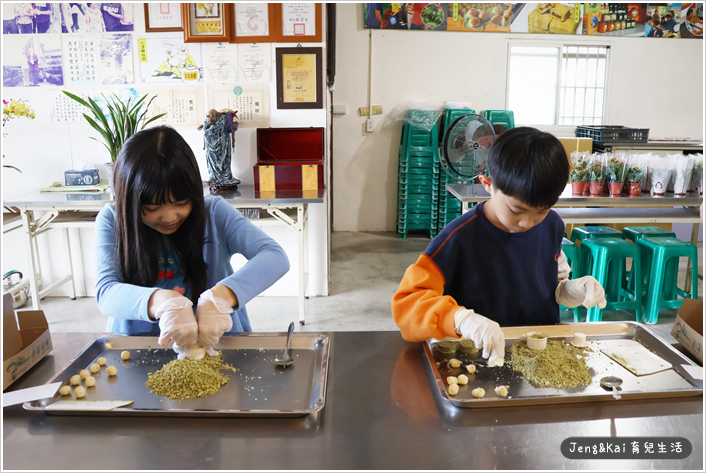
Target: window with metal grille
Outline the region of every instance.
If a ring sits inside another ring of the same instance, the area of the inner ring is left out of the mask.
[[[594,45],[543,43],[530,45],[526,44],[509,45],[509,53],[507,99],[507,109],[514,111],[515,124],[572,126],[579,125],[599,125],[603,123],[606,80],[610,47]]]

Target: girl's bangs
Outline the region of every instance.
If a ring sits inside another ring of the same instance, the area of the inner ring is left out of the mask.
[[[136,185],[140,190],[140,203],[143,205],[162,205],[188,199],[193,200],[199,197],[192,195],[193,180],[189,178],[185,170],[173,165],[168,165],[160,169],[152,169],[151,172],[143,173],[140,180]],[[170,202],[170,193],[173,198]]]

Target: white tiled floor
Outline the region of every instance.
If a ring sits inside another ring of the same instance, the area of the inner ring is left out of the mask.
[[[397,330],[390,311],[391,299],[407,267],[415,262],[430,240],[421,234],[410,233],[407,239],[402,240],[394,233],[365,233],[337,232],[332,235],[331,282],[330,296],[312,298],[307,301],[305,326],[296,325],[298,331],[386,331]],[[94,298],[82,298],[72,301],[66,297],[56,298],[47,297],[42,302],[42,308],[49,319],[50,329],[55,332],[105,332],[107,319],[98,311]],[[257,332],[285,331],[290,321],[298,320],[297,297],[257,297],[247,305],[253,330]],[[603,320],[634,320],[634,316],[625,311],[606,312]],[[672,323],[676,311],[662,311],[659,323]],[[681,261],[679,285],[683,287],[686,261]],[[703,246],[699,243],[700,259],[699,274],[703,274]],[[562,321],[573,321],[572,315],[564,310]],[[703,281],[700,281],[700,298],[703,298]]]

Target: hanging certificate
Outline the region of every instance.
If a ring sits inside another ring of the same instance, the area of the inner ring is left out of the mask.
[[[179,3],[144,3],[145,17],[145,32],[162,32],[183,31],[181,17],[181,9]]]
[[[298,48],[277,48],[276,52],[277,74],[277,109],[318,109],[323,108],[322,81],[322,48]]]
[[[306,42],[322,42],[322,7],[320,3],[283,3],[275,5],[275,15],[279,23],[277,39],[278,42],[293,42],[297,43]]]
[[[182,11],[182,20],[184,32],[184,41],[188,43],[195,42],[229,42],[231,39],[231,28],[232,4],[222,3],[185,3],[181,5]]]
[[[276,37],[276,33],[272,22],[275,17],[275,8],[274,4],[259,3],[235,3],[233,10],[234,24],[232,29],[234,33],[232,42],[239,43],[251,43],[274,42]]]

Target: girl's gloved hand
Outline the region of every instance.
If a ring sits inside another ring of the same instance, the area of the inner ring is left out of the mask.
[[[198,340],[202,347],[207,350],[212,349],[218,343],[220,338],[224,333],[232,328],[233,321],[231,315],[233,308],[223,299],[214,295],[210,289],[200,295],[197,305],[196,318],[198,325]]]
[[[487,367],[503,366],[504,362],[505,343],[504,334],[498,323],[479,314],[477,314],[472,310],[461,308],[456,313],[454,319],[456,332],[461,334],[465,338],[472,340],[478,349],[483,349],[482,358],[489,358]]]
[[[161,347],[168,347],[173,344],[174,348],[177,353],[184,351],[196,344],[198,339],[198,326],[193,313],[193,304],[188,298],[181,296],[168,299],[164,302],[156,309],[155,314],[156,318],[159,319],[160,335],[158,342]]]
[[[555,296],[557,303],[566,307],[573,308],[582,305],[588,308],[598,305],[597,306],[602,309],[606,307],[605,291],[598,281],[593,276],[586,276],[572,280],[564,280],[560,281],[555,292]]]

